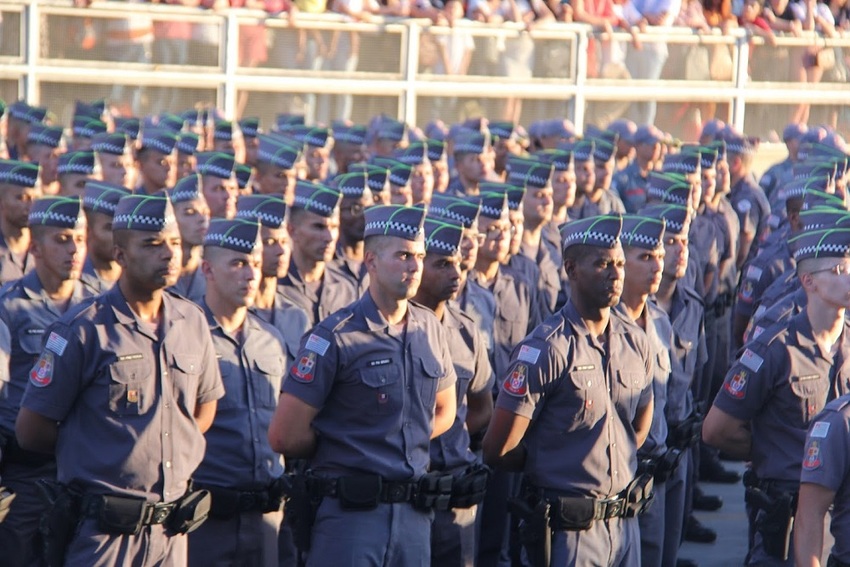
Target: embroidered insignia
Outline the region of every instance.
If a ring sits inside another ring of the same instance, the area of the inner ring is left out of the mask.
[[[144,358],[142,353],[133,353],[135,354],[122,355],[118,356],[118,361],[120,362],[136,360],[140,360]]]
[[[760,326],[756,326],[753,332],[753,339],[757,338],[763,333],[765,329]]]
[[[139,400],[139,391],[136,389],[128,389],[126,398],[128,404],[138,404]]]
[[[317,355],[315,352],[309,352],[302,356],[296,365],[291,370],[293,376],[299,381],[305,383],[311,383],[314,377],[313,372]]]
[[[524,397],[528,392],[527,382],[528,366],[525,364],[517,364],[512,372],[506,379],[503,384],[503,388],[507,393],[516,397]]]
[[[54,365],[54,356],[52,352],[48,351],[44,351],[30,372],[30,381],[33,386],[41,388],[49,385],[52,381]]]
[[[56,333],[52,331],[49,336],[45,345],[45,348],[52,351],[59,356],[62,356],[68,343],[68,341]]]
[[[740,356],[740,363],[742,364],[754,372],[758,372],[761,367],[763,363],[763,358],[756,354],[750,349],[746,349],[744,353]]]
[[[305,348],[321,356],[325,355],[331,343],[315,334],[311,334],[308,339],[305,345]]]
[[[740,298],[744,300],[749,301],[752,299],[754,291],[753,284],[751,280],[747,279],[742,284],[740,294]]]
[[[751,279],[757,281],[761,278],[763,271],[762,269],[756,266],[749,266],[746,275],[746,279]]]
[[[806,454],[803,463],[803,467],[807,470],[814,470],[818,468],[822,465],[822,461],[820,457],[819,442],[811,440],[806,450]]]
[[[539,349],[523,345],[521,347],[517,357],[518,360],[526,362],[533,364],[537,363],[540,353]]]
[[[370,361],[368,363],[369,368],[370,367],[376,367],[391,364],[392,360],[388,358],[384,358],[386,359],[382,359]]]
[[[748,376],[746,371],[740,370],[729,380],[724,383],[724,390],[731,396],[736,399],[743,399],[746,395],[746,389]]]
[[[810,435],[811,438],[826,438],[830,427],[830,423],[826,422],[816,422],[813,426]]]

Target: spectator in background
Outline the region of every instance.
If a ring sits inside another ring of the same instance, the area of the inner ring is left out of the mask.
[[[449,0],[440,12],[439,18],[450,27],[451,31],[445,34],[438,35],[434,38],[437,54],[433,69],[434,74],[462,76],[467,75],[475,46],[475,42],[471,33],[467,28],[455,27],[455,23],[464,18],[464,10],[463,3],[459,0]],[[446,98],[439,98],[435,100],[434,108],[435,116],[454,116],[457,103],[457,97]]]
[[[153,19],[143,14],[136,14],[131,17],[125,18],[112,18],[108,20],[106,27],[106,57],[111,61],[118,63],[151,63],[154,37]],[[122,84],[115,84],[109,97],[111,101],[122,109],[124,114],[138,115],[142,114],[141,104],[142,100],[142,87],[132,87]],[[146,0],[122,0],[131,3],[144,3]]]
[[[638,26],[642,31],[648,26],[663,28],[669,27],[680,10],[681,0],[634,0],[624,6],[624,18],[630,26]],[[634,79],[658,80],[668,56],[667,44],[663,41],[634,43],[629,50],[626,57],[626,65],[629,72]],[[657,105],[655,100],[632,102],[629,112],[629,118],[639,125],[653,124],[655,120]]]
[[[738,19],[739,26],[745,29],[750,36],[756,36],[764,38],[767,43],[771,46],[776,46],[776,36],[767,21],[763,16],[764,6],[763,0],[745,0],[741,16]],[[752,56],[754,47],[751,43],[750,49]]]
[[[154,21],[153,62],[160,65],[186,65],[189,61],[189,44],[192,37],[192,24],[176,17]],[[175,111],[186,106],[187,99],[178,97],[179,89],[170,87],[161,87],[158,91],[156,99],[152,107],[152,112]],[[152,3],[174,5],[190,7],[197,7],[200,0],[150,0]]]

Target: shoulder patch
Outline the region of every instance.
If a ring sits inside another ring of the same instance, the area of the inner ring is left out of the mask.
[[[516,397],[524,397],[528,391],[528,366],[522,363],[518,363],[513,368],[513,370],[503,383],[503,390],[510,395]]]
[[[517,360],[528,362],[532,364],[536,364],[539,358],[540,353],[540,349],[534,348],[527,345],[522,345],[517,356]]]
[[[330,345],[329,341],[313,333],[312,332],[305,344],[305,348],[321,356],[325,355]]]
[[[45,344],[45,349],[52,351],[59,356],[62,356],[68,344],[68,341],[55,332],[51,332]]]
[[[52,382],[53,372],[55,365],[54,353],[45,349],[33,367],[30,372],[30,383],[35,387],[42,388],[47,386]]]
[[[292,376],[298,381],[304,383],[309,383],[313,381],[314,377],[313,373],[316,361],[317,355],[315,352],[308,352],[298,360],[296,364],[292,367],[291,372]]]
[[[755,353],[751,349],[747,348],[741,356],[739,360],[740,363],[755,372],[758,372],[764,362],[763,358]]]
[[[821,467],[822,463],[822,459],[820,453],[819,441],[810,440],[806,448],[805,456],[803,462],[803,468],[807,470],[815,470]]]
[[[763,269],[757,266],[752,265],[748,267],[747,272],[745,277],[752,280],[759,281],[763,273]]]
[[[748,380],[748,373],[744,370],[740,370],[732,376],[732,378],[724,382],[723,388],[726,393],[733,398],[740,400],[746,398],[746,391]]]
[[[830,427],[830,423],[821,421],[815,423],[812,427],[810,435],[811,438],[826,438]]]

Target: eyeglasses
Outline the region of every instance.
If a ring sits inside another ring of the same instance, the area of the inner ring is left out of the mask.
[[[823,272],[829,272],[834,275],[841,276],[850,275],[850,264],[846,263],[842,263],[833,266],[829,268],[820,269],[809,272],[811,274],[815,274]]]

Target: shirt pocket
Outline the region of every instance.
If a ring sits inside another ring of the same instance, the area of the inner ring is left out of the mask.
[[[221,359],[217,360],[225,392],[224,396],[218,400],[217,408],[222,410],[227,409],[242,408],[246,408],[245,395],[244,391],[246,386],[242,377],[242,372],[238,365],[229,360]]]
[[[253,391],[256,403],[261,407],[272,408],[276,407],[280,389],[283,371],[283,361],[278,357],[264,357],[258,358],[254,361],[251,374]]]
[[[176,352],[172,354],[172,365],[171,369],[172,377],[173,391],[179,406],[187,412],[187,415],[194,415],[197,398],[199,381],[201,370],[201,356],[197,354]]]
[[[30,355],[35,356],[40,355],[43,349],[44,329],[34,329],[30,328],[18,331],[18,341],[22,351]]]
[[[567,401],[568,411],[572,411],[573,417],[572,422],[568,423],[565,431],[569,432],[586,428],[592,428],[605,414],[607,406],[607,390],[604,377],[601,373],[585,371],[573,371],[568,374],[573,388],[573,399]]]
[[[791,390],[795,397],[801,420],[803,426],[807,426],[816,415],[822,410],[826,403],[829,385],[828,381],[820,378],[820,375],[791,377]]]
[[[364,368],[358,371],[360,382],[365,391],[363,395],[366,402],[363,407],[367,412],[372,407],[379,415],[389,414],[399,410],[402,406],[401,402],[402,388],[399,384],[403,370],[396,364]],[[372,403],[367,402],[370,397],[375,401]]]
[[[110,381],[109,386],[109,410],[119,416],[126,416],[143,415],[149,411],[154,401],[154,391],[155,385],[151,375],[151,367],[145,360],[138,361],[113,363],[109,368]]]
[[[647,379],[645,373],[621,370],[617,370],[616,395],[617,405],[621,410],[625,410],[629,421],[633,419],[637,411],[642,391],[646,388]]]
[[[425,352],[418,354],[414,354],[415,370],[415,376],[419,383],[421,402],[425,408],[433,408],[435,404],[437,391],[439,384],[439,380],[446,376],[446,371],[440,361],[430,352]]]

